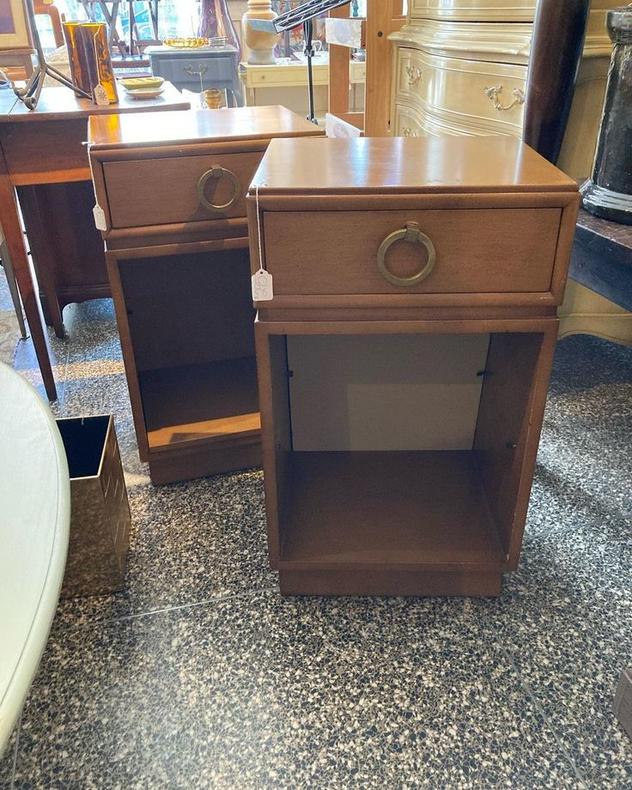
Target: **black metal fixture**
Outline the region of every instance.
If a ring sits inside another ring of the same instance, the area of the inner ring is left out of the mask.
[[[308,114],[307,119],[317,125],[314,104],[313,59],[315,52],[313,46],[313,20],[324,13],[347,4],[352,0],[309,0],[296,8],[288,11],[273,20],[250,20],[248,24],[255,30],[276,33],[288,31],[302,24],[304,33],[305,44],[304,51],[307,63],[308,77]]]
[[[25,7],[33,41],[37,56],[37,65],[34,71],[23,88],[18,88],[10,82],[16,96],[30,110],[34,110],[39,100],[45,81],[48,76],[82,96],[92,100],[92,96],[78,87],[67,77],[47,62],[45,57],[36,23],[33,4],[33,0],[26,0]]]

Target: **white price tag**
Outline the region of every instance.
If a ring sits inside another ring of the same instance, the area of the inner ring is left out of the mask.
[[[96,229],[102,231],[107,231],[107,223],[105,213],[103,209],[97,204],[93,209],[93,213]]]
[[[261,268],[251,277],[252,291],[252,298],[254,302],[269,301],[273,299],[273,279],[270,273]]]
[[[109,105],[109,99],[106,90],[101,84],[97,84],[94,89],[94,97],[95,103],[99,106],[104,106]]]

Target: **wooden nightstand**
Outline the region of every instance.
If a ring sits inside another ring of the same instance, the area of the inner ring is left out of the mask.
[[[273,299],[258,302],[256,333],[270,558],[284,594],[498,595],[503,572],[517,567],[558,324],[555,312],[563,293],[578,206],[577,184],[532,151],[510,137],[420,140],[377,138],[272,141],[252,184],[248,201],[253,272],[263,263],[273,281]]]
[[[107,262],[130,394],[140,457],[148,462],[153,483],[166,483],[260,464],[260,431],[255,362],[245,195],[249,183],[271,138],[287,135],[309,136],[322,134],[316,127],[280,106],[162,114],[160,124],[150,124],[140,115],[90,119],[89,139],[95,189],[103,220]]]

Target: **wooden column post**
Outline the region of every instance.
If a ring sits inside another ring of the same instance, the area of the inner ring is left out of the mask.
[[[590,0],[538,0],[531,49],[523,132],[523,140],[554,164],[558,160],[574,95],[575,86],[583,49]]]
[[[392,82],[391,76],[393,71],[392,58],[392,49],[389,35],[399,29],[405,21],[401,0],[367,0],[367,28],[366,32],[367,46],[365,110],[365,136],[387,136],[390,131],[390,117]]]
[[[250,20],[274,20],[277,15],[272,9],[270,0],[248,0],[248,8],[242,19],[242,35],[248,49],[248,63],[255,65],[271,65],[275,63],[273,50],[279,40],[277,34],[252,29],[249,24]]]

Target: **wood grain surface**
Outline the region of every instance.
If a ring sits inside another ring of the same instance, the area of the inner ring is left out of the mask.
[[[258,187],[262,195],[278,193],[287,194],[414,193],[519,192],[577,192],[577,183],[515,138],[503,137],[455,138],[444,136],[420,138],[338,138],[273,140],[253,181],[251,193]]]
[[[91,149],[166,145],[170,143],[181,145],[203,141],[214,143],[225,141],[260,139],[288,136],[307,136],[322,135],[322,130],[281,105],[258,107],[228,108],[219,111],[211,110],[192,110],[184,115],[177,113],[161,113],[160,124],[147,124],[145,120],[137,115],[125,115],[118,117],[93,116],[89,123],[89,139]]]

